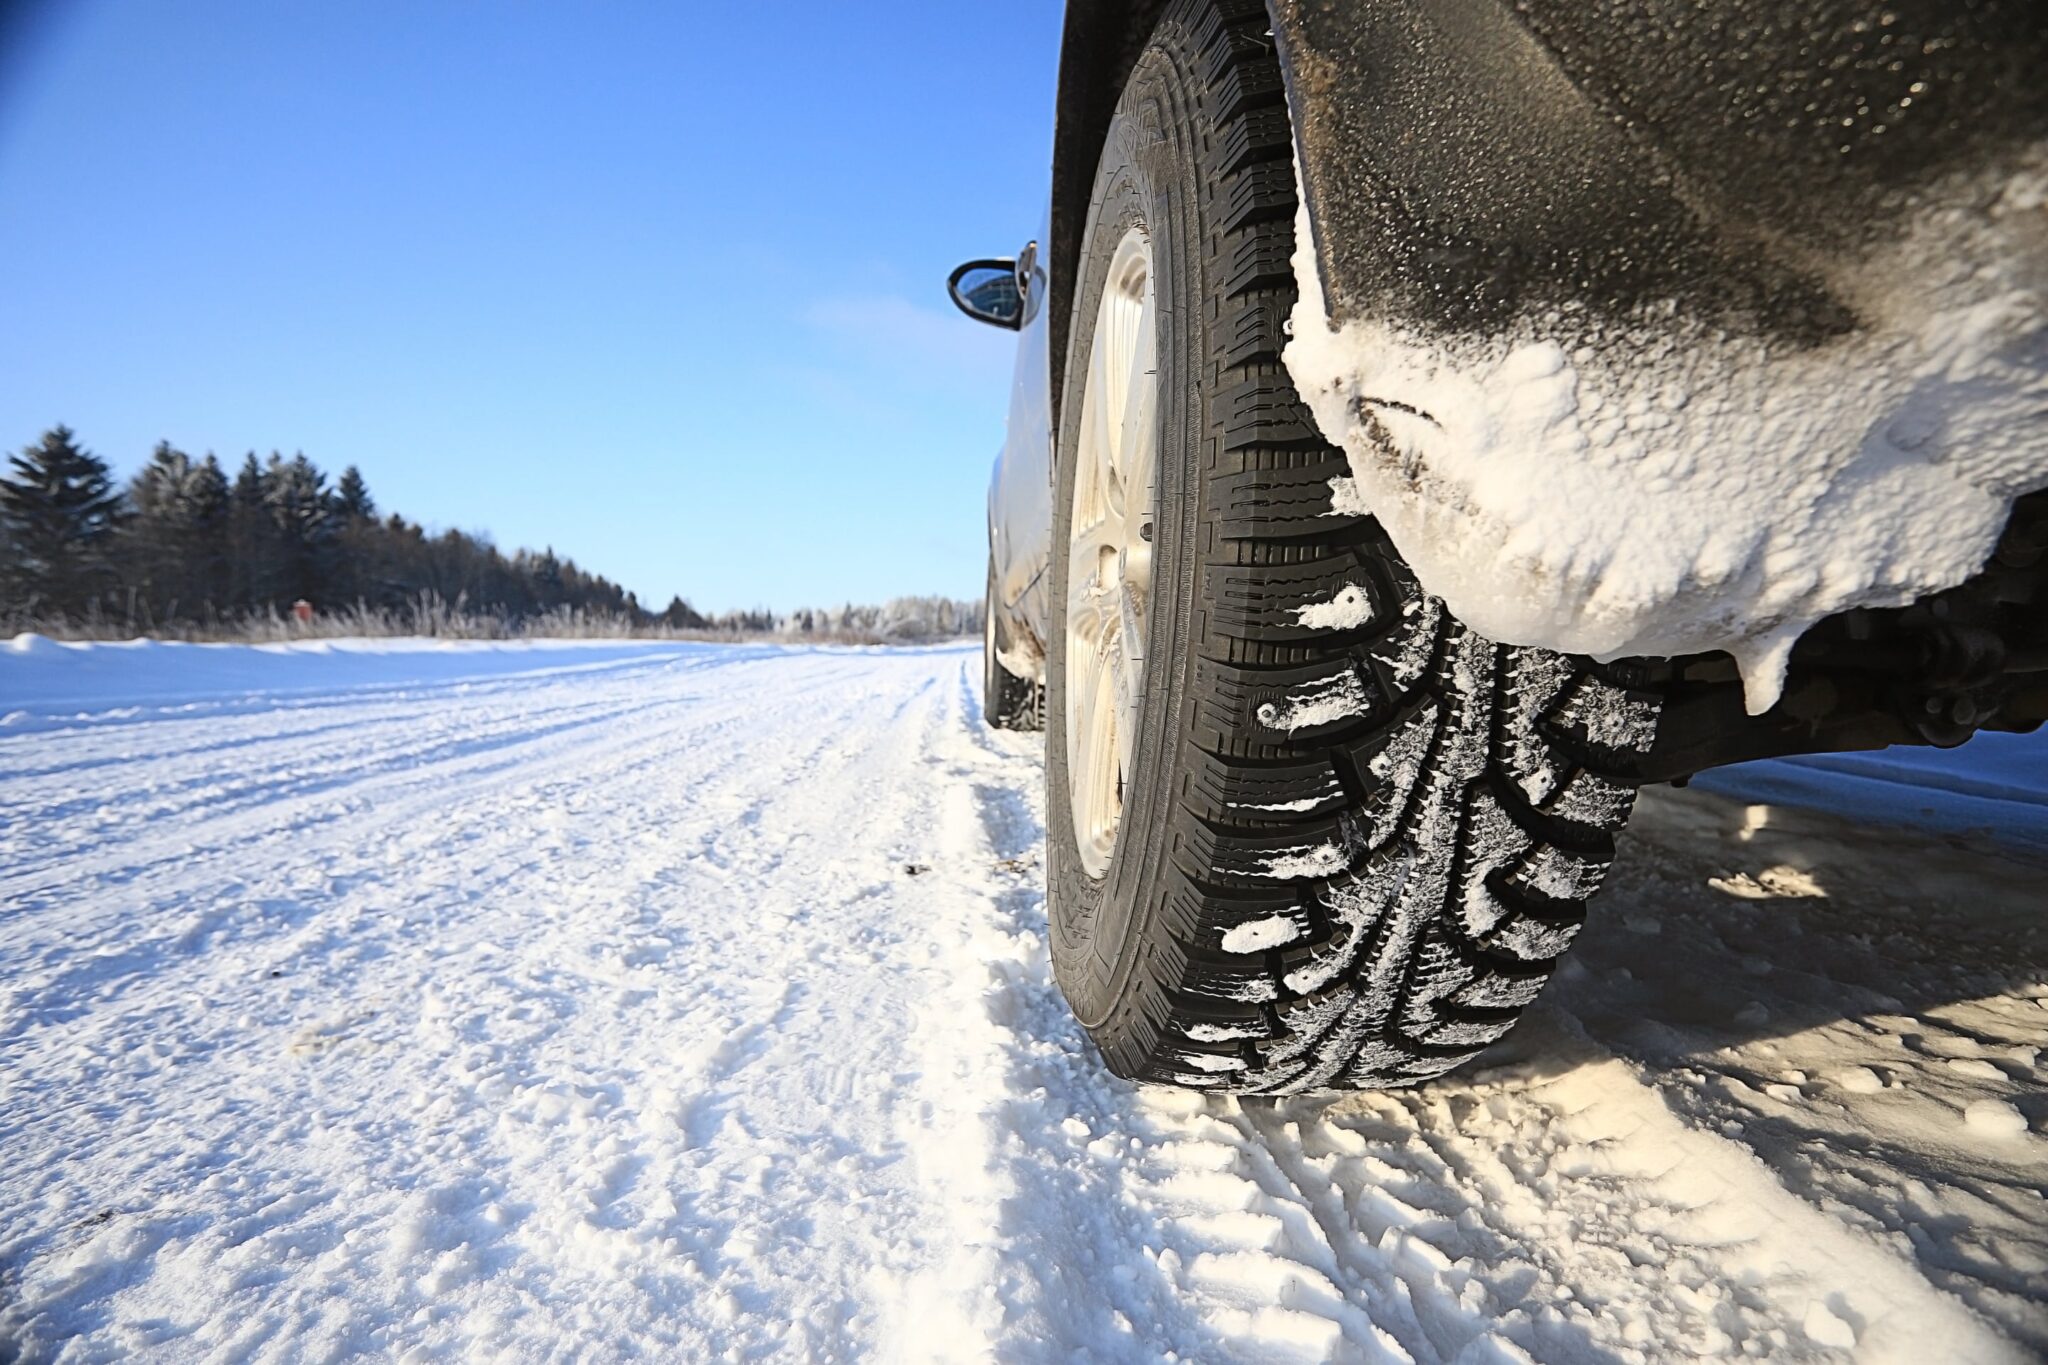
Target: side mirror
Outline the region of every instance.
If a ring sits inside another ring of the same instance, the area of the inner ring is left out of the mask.
[[[954,270],[948,280],[948,293],[958,308],[976,320],[1013,330],[1021,327],[1024,309],[1016,262],[1008,259],[987,259],[967,262]]]

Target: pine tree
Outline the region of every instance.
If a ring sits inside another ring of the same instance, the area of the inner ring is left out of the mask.
[[[60,424],[46,432],[40,441],[9,460],[10,475],[0,479],[0,516],[7,523],[7,587],[10,598],[21,605],[71,614],[100,602],[114,581],[105,550],[121,518],[122,500],[112,486],[107,465],[77,444],[73,430]]]
[[[302,598],[317,603],[327,603],[335,558],[336,524],[333,499],[326,485],[326,476],[300,452],[288,462],[274,452],[263,471],[263,494],[278,536],[279,574],[274,590],[282,604]]]
[[[347,466],[334,491],[333,505],[337,526],[331,596],[335,605],[376,602],[387,595],[384,591],[384,543],[375,502],[357,465]]]
[[[193,560],[188,566],[189,582],[196,596],[190,615],[215,612],[227,602],[230,487],[220,463],[210,451],[193,474],[188,499],[192,514]]]
[[[226,607],[236,612],[272,606],[281,572],[279,537],[266,502],[263,469],[254,451],[249,451],[230,488],[227,530],[228,587]]]
[[[534,561],[530,577],[535,604],[539,610],[546,611],[565,603],[568,595],[563,566],[549,545]],[[573,574],[575,567],[571,564],[568,571]]]
[[[335,510],[344,521],[373,520],[376,516],[376,505],[369,492],[365,481],[358,467],[351,464],[344,471],[335,489]]]
[[[218,463],[211,455],[198,463],[166,442],[159,442],[150,461],[132,480],[128,495],[135,514],[125,536],[124,575],[157,620],[200,617],[214,604],[225,586],[222,574],[229,488]]]

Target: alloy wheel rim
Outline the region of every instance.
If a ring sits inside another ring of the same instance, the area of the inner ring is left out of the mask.
[[[1089,878],[1105,877],[1115,852],[1142,710],[1146,626],[1151,597],[1157,443],[1157,343],[1151,247],[1143,231],[1133,226],[1120,240],[1111,261],[1095,323],[1077,444],[1068,547],[1065,709],[1069,794],[1080,859]]]

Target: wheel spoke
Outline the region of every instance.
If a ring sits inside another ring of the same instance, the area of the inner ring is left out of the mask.
[[[1149,520],[1153,465],[1157,439],[1156,348],[1151,338],[1152,312],[1149,286],[1142,306],[1138,311],[1142,326],[1124,369],[1129,398],[1122,408],[1118,442],[1119,505],[1134,524]],[[1126,506],[1128,488],[1146,505],[1134,508]]]
[[[1128,384],[1130,354],[1133,348],[1129,301],[1116,290],[1113,278],[1104,301],[1103,319],[1105,324],[1100,346],[1104,389],[1104,413],[1108,437],[1105,466],[1115,484],[1120,485],[1123,459],[1122,442],[1124,420],[1131,396]]]
[[[1084,507],[1094,514],[1121,509],[1121,500],[1114,488],[1115,443],[1120,433],[1121,415],[1119,410],[1109,345],[1099,343],[1091,355],[1084,423],[1088,428],[1086,436],[1096,458],[1085,461],[1079,469],[1076,488],[1077,511]]]
[[[1087,719],[1070,738],[1072,749],[1070,782],[1087,798],[1077,807],[1077,835],[1084,844],[1097,842],[1113,829],[1115,816],[1116,751],[1113,727],[1102,722],[1107,719],[1103,695],[1108,689],[1107,658],[1095,653],[1073,683],[1086,703],[1082,713]]]
[[[1157,436],[1157,343],[1149,243],[1135,228],[1119,243],[1106,276],[1092,335],[1068,517],[1065,692],[1068,777],[1075,835],[1088,876],[1106,876],[1116,841],[1140,727],[1145,671],[1145,631],[1150,600]]]

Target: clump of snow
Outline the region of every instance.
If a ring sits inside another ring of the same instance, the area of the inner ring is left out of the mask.
[[[1856,1334],[1852,1326],[1823,1302],[1815,1300],[1808,1308],[1802,1320],[1802,1329],[1805,1335],[1819,1344],[1844,1349],[1852,1349],[1856,1343]]]
[[[1233,927],[1222,935],[1222,947],[1228,952],[1249,954],[1284,945],[1300,937],[1301,929],[1295,921],[1284,915],[1276,915],[1246,922]]]
[[[1268,702],[1260,705],[1256,713],[1258,720],[1267,727],[1292,733],[1298,730],[1322,726],[1365,712],[1370,703],[1363,684],[1355,674],[1346,672],[1326,681],[1289,694],[1283,702]]]
[[[2018,494],[2048,484],[2048,328],[2042,281],[2048,280],[2048,151],[2007,183],[1957,187],[1932,202],[1968,206],[1927,212],[1895,246],[1832,269],[1827,281],[1864,324],[1852,334],[1809,350],[1660,315],[1591,337],[1582,315],[1528,316],[1500,335],[1445,337],[1365,317],[1330,326],[1305,207],[1298,214],[1294,265],[1300,292],[1284,360],[1325,436],[1348,452],[1352,477],[1333,480],[1333,509],[1377,516],[1430,592],[1486,637],[1606,658],[1729,650],[1740,664],[1752,712],[1776,701],[1792,643],[1817,619],[1857,606],[1896,606],[1963,581],[1984,564]]]
[[[1349,583],[1325,601],[1309,603],[1296,609],[1297,622],[1307,628],[1339,630],[1355,628],[1367,622],[1372,614],[1372,600],[1366,588],[1355,583]]]
[[[1325,797],[1317,796],[1282,802],[1266,803],[1232,803],[1236,809],[1270,812],[1300,812],[1312,809],[1323,801]]]
[[[1264,868],[1265,874],[1276,878],[1323,877],[1344,870],[1347,860],[1344,852],[1336,843],[1325,843],[1295,850],[1267,859]]]
[[[1960,1057],[1948,1059],[1947,1064],[1948,1068],[1956,1073],[1978,1079],[1998,1081],[2005,1079],[2005,1073],[1996,1064],[1979,1058]]]
[[[1186,1034],[1193,1041],[1232,1041],[1257,1038],[1264,1036],[1260,1027],[1248,1024],[1220,1024],[1209,1022],[1197,1022],[1186,1026]]]
[[[1978,1134],[2001,1139],[2019,1136],[2027,1131],[2027,1121],[2022,1112],[2006,1099],[1986,1098],[1970,1102],[1964,1109],[1964,1120],[1970,1130]]]

